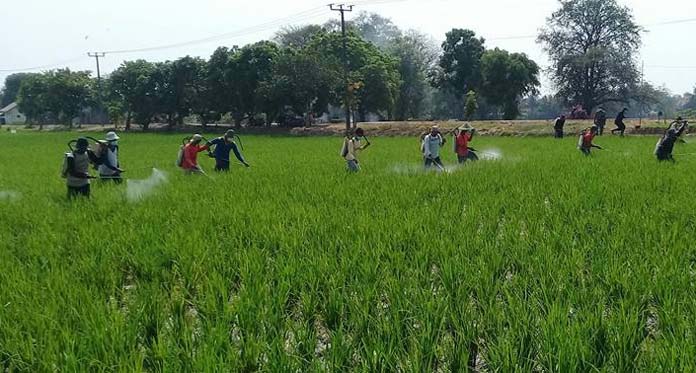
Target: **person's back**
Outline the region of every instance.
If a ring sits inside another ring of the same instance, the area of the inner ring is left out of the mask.
[[[90,162],[90,157],[88,152],[78,152],[72,151],[66,155],[69,159],[70,168],[68,170],[66,178],[67,186],[75,188],[82,187],[90,184],[90,179],[83,176],[88,174]]]
[[[118,171],[114,168],[118,168],[119,164],[118,159],[118,146],[107,146],[100,160],[101,163],[98,167],[98,171],[100,175],[105,176],[112,176],[118,174]]]
[[[428,134],[424,139],[425,145],[425,152],[426,157],[433,158],[439,158],[440,154],[440,148],[443,142],[441,136],[439,135]]]

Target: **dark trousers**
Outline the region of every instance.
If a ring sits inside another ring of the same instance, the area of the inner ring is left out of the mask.
[[[590,156],[591,154],[591,148],[589,148],[581,147],[580,149],[582,153],[586,156]]]
[[[220,160],[216,160],[216,164],[214,170],[217,172],[226,172],[230,171],[230,162],[228,161]]]
[[[564,135],[563,128],[555,128],[555,133],[554,137],[559,139],[564,137]]]
[[[470,157],[466,156],[457,155],[458,163],[460,164],[464,164],[469,158]]]
[[[613,135],[614,134],[617,132],[620,132],[620,135],[623,136],[626,128],[625,124],[621,123],[616,123],[617,128],[616,128],[611,131]]]
[[[426,169],[430,169],[433,165],[434,164],[441,166],[439,167],[444,167],[441,161],[441,158],[439,157],[435,157],[437,158],[425,158],[425,167]]]
[[[661,161],[668,161],[675,162],[671,153],[668,153],[664,151],[658,150],[658,151],[656,154],[658,160]]]
[[[90,196],[90,184],[89,184],[79,187],[74,187],[68,186],[68,193],[67,195],[69,199],[72,199],[80,197],[85,197],[89,198]]]

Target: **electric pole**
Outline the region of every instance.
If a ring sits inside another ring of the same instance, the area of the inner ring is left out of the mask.
[[[98,52],[90,53],[89,52],[87,53],[89,57],[93,57],[96,59],[97,75],[97,81],[98,99],[100,110],[103,110],[103,98],[101,82],[100,70],[100,66],[99,59],[105,57],[105,53],[101,52]]]
[[[351,109],[349,99],[351,92],[350,92],[349,69],[350,69],[347,50],[347,39],[345,21],[345,12],[353,12],[353,5],[337,4],[329,4],[330,10],[340,12],[341,16],[341,26],[343,50],[344,77],[344,81],[346,89],[344,103],[346,107],[346,130],[351,131]]]

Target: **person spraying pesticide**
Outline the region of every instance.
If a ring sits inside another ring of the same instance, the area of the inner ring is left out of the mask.
[[[445,171],[440,156],[440,150],[446,142],[445,138],[441,134],[438,126],[433,126],[430,133],[423,138],[421,148],[424,159],[424,165],[426,170],[430,170],[434,165],[441,171]]]
[[[592,148],[603,149],[602,147],[594,144],[593,142],[594,138],[598,135],[599,131],[599,127],[595,125],[584,130],[581,134],[578,143],[578,149],[586,156],[590,156]]]
[[[206,145],[199,145],[204,138],[199,134],[195,134],[182,146],[179,152],[177,163],[178,166],[184,170],[185,174],[189,175],[192,174],[205,174],[205,173],[198,163],[197,157],[198,153],[205,151],[210,148]]]
[[[348,132],[344,140],[341,155],[346,161],[348,171],[355,173],[361,170],[360,164],[357,158],[357,153],[368,148],[371,144],[367,138],[363,129],[361,128],[357,128],[354,133]],[[361,138],[365,140],[365,144],[362,145]]]
[[[688,122],[678,118],[670,127],[656,145],[655,154],[659,161],[668,161],[675,162],[672,154],[675,144],[681,135],[685,132],[688,127]]]
[[[215,171],[220,172],[226,172],[230,170],[230,152],[234,152],[235,157],[240,163],[246,167],[250,167],[241,154],[235,141],[235,137],[238,138],[241,146],[241,139],[235,134],[234,130],[228,130],[225,135],[207,142],[206,145],[209,148],[214,147],[212,152],[209,152],[209,156],[215,159]]]
[[[470,142],[472,141],[475,134],[475,129],[468,124],[465,125],[457,129],[453,132],[454,138],[454,151],[457,157],[459,164],[464,164],[468,160],[476,161],[478,158],[476,155],[469,147]]]
[[[89,168],[90,164],[98,164],[98,158],[90,148],[87,138],[82,137],[67,144],[71,151],[65,154],[62,173],[62,177],[66,179],[67,191],[67,195],[69,199],[73,199],[77,197],[90,197],[90,179],[95,178],[89,175]],[[75,144],[75,149],[72,148],[72,144]]]
[[[104,141],[100,141],[99,147],[99,151],[96,152],[99,160],[98,172],[102,181],[108,181],[110,180],[118,184],[122,183],[121,173],[125,172],[120,167],[118,156],[119,151],[118,140],[121,138],[113,131],[107,133]]]

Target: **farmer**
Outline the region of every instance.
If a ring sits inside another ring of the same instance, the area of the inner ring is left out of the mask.
[[[183,148],[183,158],[181,163],[181,167],[186,174],[206,174],[198,164],[197,159],[198,153],[205,151],[209,149],[208,145],[200,145],[203,138],[200,134],[195,134],[190,140]]]
[[[610,132],[615,135],[618,131],[620,134],[620,136],[624,137],[625,128],[626,130],[626,125],[624,124],[624,120],[626,117],[627,108],[624,108],[617,116],[614,123],[617,127]]]
[[[97,163],[98,159],[91,149],[89,149],[89,144],[87,138],[79,138],[76,142],[76,148],[66,155],[66,167],[64,173],[66,180],[68,194],[68,198],[71,199],[82,196],[86,197],[90,197],[90,180],[92,177],[88,174],[90,163]]]
[[[424,157],[424,162],[426,170],[430,169],[435,164],[440,170],[444,169],[440,156],[440,148],[445,145],[445,140],[441,134],[438,126],[433,126],[430,133],[423,138],[423,142],[422,149]]]
[[[578,146],[582,153],[587,156],[591,156],[591,149],[594,148],[599,149],[603,149],[599,146],[592,143],[596,135],[598,134],[599,128],[596,124],[591,127],[586,129],[582,132],[580,137]]]
[[[348,171],[355,173],[361,170],[357,156],[358,152],[366,149],[370,144],[368,140],[363,146],[360,139],[366,137],[363,128],[356,128],[354,135],[349,131],[344,139],[344,142],[342,150],[342,155],[346,161]]]
[[[597,134],[600,136],[604,135],[603,134],[606,123],[607,118],[606,116],[606,112],[603,107],[599,107],[595,115],[594,121],[594,125],[597,126],[598,130]]]
[[[684,133],[688,126],[688,122],[684,121],[679,122],[675,121],[674,125],[670,126],[670,127],[662,138],[658,141],[655,151],[655,155],[659,161],[668,161],[675,162],[672,154],[674,146],[679,137]]]
[[[207,142],[206,146],[209,148],[215,146],[212,154],[216,162],[215,167],[215,171],[220,172],[226,172],[230,170],[230,151],[234,152],[235,156],[239,162],[246,167],[251,167],[244,159],[239,150],[237,145],[234,140],[235,134],[234,130],[228,130],[223,137],[219,137],[211,141]]]
[[[99,157],[99,163],[98,170],[101,180],[106,181],[111,180],[118,184],[122,182],[121,174],[123,171],[120,167],[118,156],[119,147],[118,146],[118,140],[121,138],[113,131],[107,133],[104,142],[102,142],[103,149]]]
[[[464,164],[468,160],[469,154],[469,144],[472,140],[475,134],[475,129],[467,123],[463,126],[458,129],[454,132],[455,139],[454,140],[454,151],[457,156],[458,162],[460,164]]]
[[[566,116],[564,115],[560,115],[560,117],[556,118],[554,125],[554,129],[555,133],[554,137],[559,139],[564,137],[564,128],[566,120]]]

